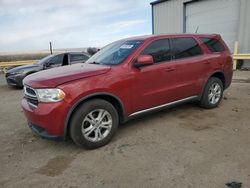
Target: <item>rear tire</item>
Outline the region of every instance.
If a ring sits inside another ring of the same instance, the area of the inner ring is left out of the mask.
[[[118,114],[116,110],[112,104],[104,100],[100,99],[93,99],[82,104],[74,113],[71,120],[70,125],[70,135],[75,144],[81,147],[84,147],[90,149],[94,149],[108,144],[116,132],[118,127],[119,122],[119,118]]]
[[[200,104],[201,107],[209,109],[214,108],[218,106],[223,96],[223,90],[224,90],[222,81],[218,78],[215,77],[211,77],[207,82],[205,87],[199,104]]]

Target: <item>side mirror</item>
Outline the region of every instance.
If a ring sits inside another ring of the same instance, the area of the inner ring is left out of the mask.
[[[47,62],[43,65],[44,69],[51,67],[49,66],[51,66],[50,62]]]
[[[150,55],[140,55],[137,59],[137,64],[136,62],[135,66],[138,67],[149,65],[152,65],[153,63],[153,57]]]

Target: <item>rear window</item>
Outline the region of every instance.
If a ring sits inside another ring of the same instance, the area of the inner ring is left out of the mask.
[[[177,59],[186,58],[195,56],[203,54],[203,53],[199,45],[194,38],[188,37],[184,37],[182,38],[176,38],[172,39],[173,51],[174,58]]]
[[[219,40],[213,38],[209,38],[203,37],[201,39],[202,41],[207,47],[211,52],[221,52],[225,50],[224,46],[223,46]]]

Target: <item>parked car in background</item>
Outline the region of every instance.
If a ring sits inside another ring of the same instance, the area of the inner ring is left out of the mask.
[[[74,65],[68,68],[60,67],[53,71],[47,70],[24,78],[24,91],[25,95],[22,101],[22,108],[28,120],[30,128],[42,137],[52,139],[61,139],[69,135],[77,145],[89,148],[96,148],[107,144],[114,135],[117,130],[119,123],[124,122],[135,116],[185,102],[192,101],[199,101],[200,106],[207,108],[214,108],[218,106],[222,98],[224,90],[231,84],[232,76],[232,59],[230,51],[219,35],[179,34],[174,35],[159,35],[136,37],[117,41],[103,48],[82,65]]]
[[[22,82],[24,78],[28,75],[44,70],[53,68],[61,66],[70,65],[78,63],[84,63],[90,56],[89,54],[82,52],[66,52],[68,53],[53,54],[46,57],[45,57],[36,63],[37,64],[19,66],[8,70],[7,71],[5,75],[6,77],[7,84],[11,86],[22,87],[23,87],[23,83]]]

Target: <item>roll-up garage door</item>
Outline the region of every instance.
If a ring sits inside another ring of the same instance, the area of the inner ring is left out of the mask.
[[[197,29],[199,33],[216,33],[221,35],[231,50],[233,52],[234,43],[237,39],[237,35],[238,29],[239,18],[240,0],[201,0],[199,1],[195,1],[185,4],[185,15],[186,13],[185,22],[185,28],[187,33],[195,33]]]

